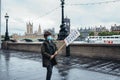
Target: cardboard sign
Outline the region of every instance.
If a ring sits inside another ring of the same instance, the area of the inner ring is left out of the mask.
[[[79,35],[80,37],[80,32],[77,30],[72,30],[68,36],[64,39],[66,46],[67,46],[73,42]]]

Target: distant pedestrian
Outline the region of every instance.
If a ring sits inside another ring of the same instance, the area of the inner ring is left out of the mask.
[[[46,80],[51,80],[53,66],[57,64],[55,57],[57,53],[57,48],[55,43],[53,42],[53,38],[51,33],[47,31],[45,33],[44,31],[44,36],[45,40],[42,45],[41,49],[42,57],[43,67],[46,67],[47,69],[47,71]]]

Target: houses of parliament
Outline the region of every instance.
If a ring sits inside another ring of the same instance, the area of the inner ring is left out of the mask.
[[[17,40],[20,39],[26,39],[30,38],[33,39],[40,38],[44,38],[42,33],[41,30],[41,26],[39,24],[38,30],[34,32],[33,31],[33,23],[29,23],[31,22],[27,23],[26,24],[26,30],[25,34],[21,36],[22,35],[14,34],[13,33],[13,37],[12,35],[13,39]]]
[[[33,32],[33,23],[28,22],[27,24],[26,22],[26,31],[24,35],[22,36],[17,34],[13,34],[12,38],[13,36],[13,39],[17,40],[26,39],[43,39],[44,37],[41,30],[41,26],[39,24],[37,31]],[[64,20],[65,25],[66,29],[70,32],[70,19],[66,17]],[[54,39],[57,39],[57,34],[55,33],[55,29],[53,28],[51,29],[46,30],[49,31],[53,34]],[[46,31],[45,29],[44,31]]]

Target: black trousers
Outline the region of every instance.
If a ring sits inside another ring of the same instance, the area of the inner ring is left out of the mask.
[[[52,73],[53,65],[51,64],[47,67],[47,71],[46,80],[51,80]]]

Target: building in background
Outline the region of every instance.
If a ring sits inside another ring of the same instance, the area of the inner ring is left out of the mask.
[[[26,24],[26,30],[25,35],[19,35],[15,33],[14,33],[12,37],[14,37],[12,38],[16,40],[23,39],[41,39],[42,38],[43,40],[44,37],[41,31],[41,27],[40,24],[37,30],[38,31],[33,32],[33,23],[30,23],[30,22]]]
[[[33,23],[30,23],[30,22],[26,24],[27,32],[24,34],[29,35],[33,34]]]
[[[76,39],[78,40],[83,41],[84,41],[87,36],[89,36],[89,33],[93,31],[93,29],[91,28],[81,28],[77,30],[80,32],[80,37]]]
[[[41,35],[42,33],[41,27],[39,23],[39,29],[38,27],[37,35]]]
[[[99,27],[93,27],[89,28],[91,27],[87,28],[81,28],[77,30],[79,31],[81,35],[80,36],[77,40],[79,40],[84,41],[86,37],[88,37],[91,32],[95,33],[94,34],[94,36],[98,36],[98,33],[102,32],[109,31],[105,26],[100,25]]]
[[[105,28],[107,27],[101,25],[100,26],[95,28],[95,31],[99,33],[100,32],[104,32],[109,30]]]
[[[42,31],[41,33],[41,28],[40,23],[38,29],[38,30],[33,33],[33,23],[30,23],[30,22],[26,24],[26,28],[27,32],[25,32],[26,37],[28,35],[41,35]]]
[[[115,32],[120,33],[120,25],[113,24],[115,25],[113,26],[111,26],[111,32]]]
[[[12,35],[13,39],[17,40],[26,39],[33,39],[31,40],[36,39],[44,39],[44,34],[43,36],[40,24],[39,24],[37,31],[33,32],[33,27],[34,29],[33,24],[34,23],[30,23],[30,22],[26,24],[26,31],[24,35],[19,35],[15,33]],[[50,31],[53,35],[54,38],[57,39],[57,34],[55,34],[55,29],[53,28],[51,29],[47,29],[47,31]],[[46,31],[45,29],[44,31]]]
[[[104,26],[100,25],[99,27],[95,27],[94,30],[95,37],[96,36],[98,36],[98,33],[103,32],[110,31]]]
[[[43,39],[44,37],[42,33],[41,27],[39,23],[38,29],[34,32],[33,29],[33,23],[30,23],[30,22],[26,24],[26,31],[24,35],[13,34],[12,38],[13,36],[13,39],[19,40],[20,39]],[[95,33],[94,34],[94,36],[99,36],[97,35],[101,32],[105,32],[108,31],[106,32],[110,31],[104,26],[100,25],[101,26],[96,27],[98,26],[86,28],[79,28],[78,30],[80,33],[81,34],[79,38],[77,38],[77,40],[82,41],[84,41],[86,37],[88,37],[91,32]],[[65,26],[68,32],[70,32],[70,27],[71,23],[70,25],[70,19],[66,17],[64,20],[65,20]],[[118,27],[116,24],[113,26],[111,26],[111,32],[119,32],[120,34],[120,24]],[[55,28],[50,28],[52,29],[47,29],[43,31],[43,32],[47,30],[48,31],[50,31],[53,35],[53,36],[56,40],[58,36],[57,35],[55,32]]]

